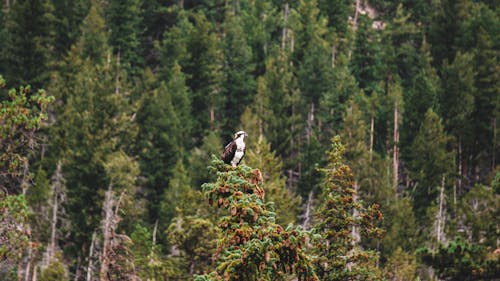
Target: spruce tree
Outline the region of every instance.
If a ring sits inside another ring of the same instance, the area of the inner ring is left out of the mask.
[[[328,163],[326,168],[322,169],[324,176],[324,181],[322,185],[322,192],[319,196],[320,202],[315,214],[315,223],[314,230],[318,237],[312,241],[314,247],[315,263],[316,272],[321,280],[382,280],[380,273],[375,266],[377,255],[375,251],[362,249],[359,243],[361,241],[359,235],[364,238],[381,236],[382,230],[376,226],[383,218],[377,204],[365,207],[362,202],[356,199],[355,183],[351,169],[343,163],[342,159],[345,148],[340,142],[340,137],[333,137],[332,142],[332,149],[327,152]]]
[[[307,234],[299,228],[295,228],[291,225],[285,229],[279,225],[275,223],[275,214],[270,204],[266,203],[264,185],[260,170],[243,165],[233,168],[213,156],[211,172],[218,175],[217,180],[203,185],[203,190],[210,204],[226,210],[219,220],[219,224],[222,234],[216,254],[217,266],[215,270],[209,274],[195,277],[196,280],[286,280],[291,275],[295,275],[298,280],[318,280],[315,274],[310,261],[304,251]]]

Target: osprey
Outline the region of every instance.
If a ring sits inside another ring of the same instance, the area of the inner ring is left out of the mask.
[[[246,146],[243,138],[249,136],[243,131],[239,131],[234,135],[234,139],[228,144],[225,147],[221,157],[226,164],[231,164],[234,168],[239,164],[245,153]]]

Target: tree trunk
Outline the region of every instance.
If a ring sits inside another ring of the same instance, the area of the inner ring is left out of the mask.
[[[331,61],[332,68],[335,68],[336,52],[336,48],[335,45],[332,44],[332,63]]]
[[[438,245],[445,240],[444,233],[445,220],[444,207],[444,199],[445,201],[444,193],[445,177],[443,174],[442,179],[442,183],[440,191],[439,202],[439,206],[437,218],[436,234],[436,238],[437,242]]]
[[[371,116],[370,133],[370,139],[369,156],[369,160],[371,164],[373,158],[373,154],[374,136],[374,116]]]
[[[399,162],[398,157],[399,157],[398,153],[399,135],[398,114],[399,116],[398,109],[398,105],[396,100],[394,103],[394,119],[393,150],[393,187],[397,194],[398,184],[398,172]]]
[[[492,165],[491,169],[494,170],[496,166],[496,152],[497,154],[496,147],[496,136],[497,132],[496,131],[496,118],[493,118],[492,122],[493,136],[492,154]]]
[[[315,107],[313,102],[311,102],[309,108],[307,126],[307,143],[309,144],[313,129],[314,119],[314,115]]]
[[[312,212],[313,204],[313,198],[314,194],[313,191],[310,191],[308,197],[307,203],[306,204],[306,208],[304,214],[304,220],[302,224],[302,228],[305,230],[307,230],[310,228]]]
[[[100,271],[99,275],[101,280],[107,280],[108,264],[110,257],[108,257],[108,250],[110,246],[110,239],[112,235],[112,231],[114,214],[113,210],[114,200],[113,195],[112,184],[110,184],[108,190],[105,195],[105,199],[103,207],[104,211],[104,220],[102,225],[103,239],[102,252],[100,262],[101,260]]]
[[[89,260],[88,264],[87,271],[86,281],[91,281],[91,280],[93,273],[93,257],[95,244],[96,238],[96,233],[94,230],[92,237],[89,253],[88,260]]]
[[[357,26],[357,23],[358,17],[360,6],[360,0],[356,0],[356,4],[354,18],[354,27],[356,30]]]
[[[289,12],[289,4],[287,3],[285,3],[284,10],[284,25],[282,31],[282,40],[281,44],[282,50],[285,50],[287,37],[288,35],[288,28],[287,28]]]
[[[54,179],[53,190],[53,206],[51,226],[51,231],[50,242],[49,246],[47,250],[47,265],[49,265],[53,258],[55,253],[56,237],[56,231],[58,216],[57,218],[59,206],[59,199],[60,193],[62,189],[61,187],[63,180],[62,176],[62,172],[61,161],[59,161],[57,165],[56,171],[53,178]]]

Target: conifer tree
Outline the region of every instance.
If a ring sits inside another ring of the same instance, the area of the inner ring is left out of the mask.
[[[441,120],[433,110],[429,109],[426,114],[425,118],[415,139],[411,146],[412,160],[409,164],[410,176],[416,185],[413,192],[414,204],[414,209],[417,215],[422,216],[425,212],[425,208],[429,206],[429,203],[437,198],[438,191],[438,187],[442,186],[442,177],[448,177],[453,172],[454,163],[453,152],[448,151],[448,145],[450,141],[450,137],[445,134]]]
[[[5,25],[7,33],[4,57],[0,64],[5,64],[4,74],[9,83],[17,87],[23,85],[29,84],[35,89],[39,89],[47,84],[49,78],[50,64],[53,55],[50,51],[54,43],[53,30],[52,32],[54,22],[52,1],[47,0],[40,1],[13,1],[8,10],[9,11],[5,20]]]
[[[350,62],[350,66],[352,73],[358,82],[360,88],[369,94],[373,91],[380,91],[378,86],[380,81],[384,79],[384,69],[382,51],[380,40],[380,35],[378,31],[372,29],[371,19],[367,16],[360,16],[359,21],[358,28],[356,32],[356,37],[354,43],[354,48],[352,54],[352,58]]]
[[[224,65],[222,69],[224,73],[224,78],[222,81],[222,92],[225,97],[224,119],[223,134],[232,135],[233,131],[239,121],[239,119],[245,108],[249,104],[253,101],[255,88],[255,81],[252,74],[255,69],[255,65],[252,61],[252,50],[248,44],[243,32],[242,21],[240,17],[230,12],[227,12],[224,24]]]
[[[315,266],[318,277],[322,280],[381,280],[380,272],[376,269],[375,264],[377,256],[376,252],[362,249],[359,244],[360,239],[353,231],[353,227],[357,228],[357,232],[364,237],[379,237],[383,231],[377,227],[377,222],[383,219],[382,215],[377,204],[365,207],[360,200],[355,200],[356,193],[352,171],[347,165],[343,164],[342,158],[345,148],[340,142],[340,138],[335,136],[332,140],[332,149],[327,153],[328,163],[326,168],[322,169],[324,176],[324,181],[322,185],[322,193],[317,197],[321,198],[319,206],[316,211],[315,218],[316,222],[314,230],[320,236],[313,241],[315,258]]]
[[[147,196],[152,204],[150,204],[150,211],[152,215],[158,213],[161,193],[168,186],[169,182],[170,172],[175,165],[178,158],[182,156],[182,136],[183,128],[178,115],[174,109],[173,98],[173,93],[169,87],[164,83],[160,83],[159,87],[151,91],[144,96],[140,109],[137,115],[137,121],[140,125],[137,137],[142,174],[146,177]]]
[[[228,210],[219,220],[219,224],[222,234],[216,254],[217,266],[215,270],[208,275],[196,276],[194,280],[285,280],[291,274],[295,275],[299,280],[318,280],[307,256],[304,252],[306,233],[299,228],[294,228],[290,225],[286,229],[275,223],[275,215],[271,206],[265,200],[261,171],[244,165],[234,168],[213,157],[211,171],[218,175],[216,182],[204,184],[203,189],[211,205],[215,204],[220,208]]]
[[[189,32],[190,36],[184,39],[188,53],[189,61],[179,62],[182,67],[183,72],[186,73],[186,84],[191,89],[192,95],[191,103],[192,105],[191,111],[194,120],[193,125],[193,131],[201,133],[194,136],[197,145],[201,144],[203,140],[203,133],[212,130],[218,130],[223,123],[224,109],[224,104],[222,84],[224,76],[222,70],[224,58],[222,47],[223,43],[218,35],[216,25],[208,20],[205,14],[199,12],[191,14],[195,26],[186,26],[187,31],[178,36],[181,38],[185,37],[185,33]]]
[[[141,45],[140,42],[142,26],[142,18],[141,4],[139,0],[129,0],[123,1],[110,0],[106,10],[106,18],[107,26],[110,30],[109,37],[109,43],[113,50],[114,54],[120,58],[121,63],[130,74],[134,75],[138,74],[143,63],[142,52],[140,49]]]

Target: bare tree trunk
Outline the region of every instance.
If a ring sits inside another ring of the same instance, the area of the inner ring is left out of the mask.
[[[30,272],[33,258],[33,249],[34,248],[30,247],[28,249],[28,258],[26,266],[24,272],[24,281],[29,281]]]
[[[96,239],[96,233],[94,230],[92,237],[89,253],[89,255],[88,259],[89,259],[87,270],[86,281],[91,281],[91,280],[93,273],[93,258],[94,250]]]
[[[335,68],[336,52],[336,47],[333,43],[332,45],[332,63],[331,61],[332,68]]]
[[[107,280],[108,264],[109,257],[108,256],[108,250],[110,246],[110,239],[112,235],[112,227],[114,215],[113,209],[114,201],[113,195],[112,184],[110,184],[107,191],[105,195],[105,199],[103,207],[104,211],[104,219],[102,227],[103,237],[103,241],[101,258],[100,271],[99,275],[101,280]]]
[[[356,0],[356,4],[354,18],[354,27],[357,28],[357,23],[358,17],[360,6],[360,0]]]
[[[30,281],[37,281],[37,272],[36,265],[33,270],[32,280]]]
[[[399,123],[398,125],[399,120],[398,115],[399,115],[398,110],[398,105],[396,100],[394,103],[394,129],[393,142],[394,140],[393,147],[393,187],[397,194],[398,184],[398,171],[399,163],[398,159],[399,155],[398,156],[399,134]]]
[[[307,200],[305,212],[303,218],[304,216],[304,220],[302,224],[302,228],[307,231],[310,227],[312,214],[313,202],[313,198],[314,194],[313,191],[310,191],[308,196],[308,200]]]
[[[463,171],[462,166],[462,146],[461,139],[459,136],[458,149],[458,193],[461,194],[462,192],[462,175]]]
[[[51,230],[50,243],[47,249],[47,255],[46,266],[49,265],[53,258],[55,253],[56,241],[56,231],[58,218],[59,200],[60,193],[62,190],[62,185],[64,180],[62,176],[62,166],[60,160],[57,165],[56,171],[53,177],[54,183],[52,186],[53,194],[53,206],[51,226]]]
[[[288,29],[287,27],[288,23],[289,9],[289,4],[287,3],[285,3],[284,12],[284,26],[282,30],[282,50],[285,50],[287,37],[288,33]]]
[[[442,183],[440,191],[439,202],[439,208],[437,218],[436,234],[436,238],[438,245],[445,240],[444,233],[445,220],[444,207],[444,202],[445,198],[444,197],[444,193],[445,177],[443,174],[442,179]]]
[[[493,136],[492,159],[492,170],[494,170],[496,166],[496,152],[497,154],[496,147],[496,133],[497,135],[496,128],[496,118],[493,118],[492,122],[493,132]]]
[[[307,143],[309,144],[313,129],[315,107],[313,102],[311,102],[309,108],[307,126]]]
[[[115,94],[119,94],[120,92],[120,51],[118,51],[117,58],[117,73],[115,79]]]
[[[351,232],[352,238],[352,246],[357,246],[361,239],[360,234],[356,227],[356,224],[353,224]],[[355,205],[357,202],[358,183],[357,180],[354,183],[354,187],[355,191],[353,194],[353,199]],[[353,210],[353,219],[357,219],[359,215],[359,211],[355,208]]]
[[[179,0],[178,4],[180,9],[184,9],[184,0]]]
[[[374,136],[374,116],[371,116],[370,133],[370,139],[369,156],[369,160],[371,164],[373,158],[373,154]]]

